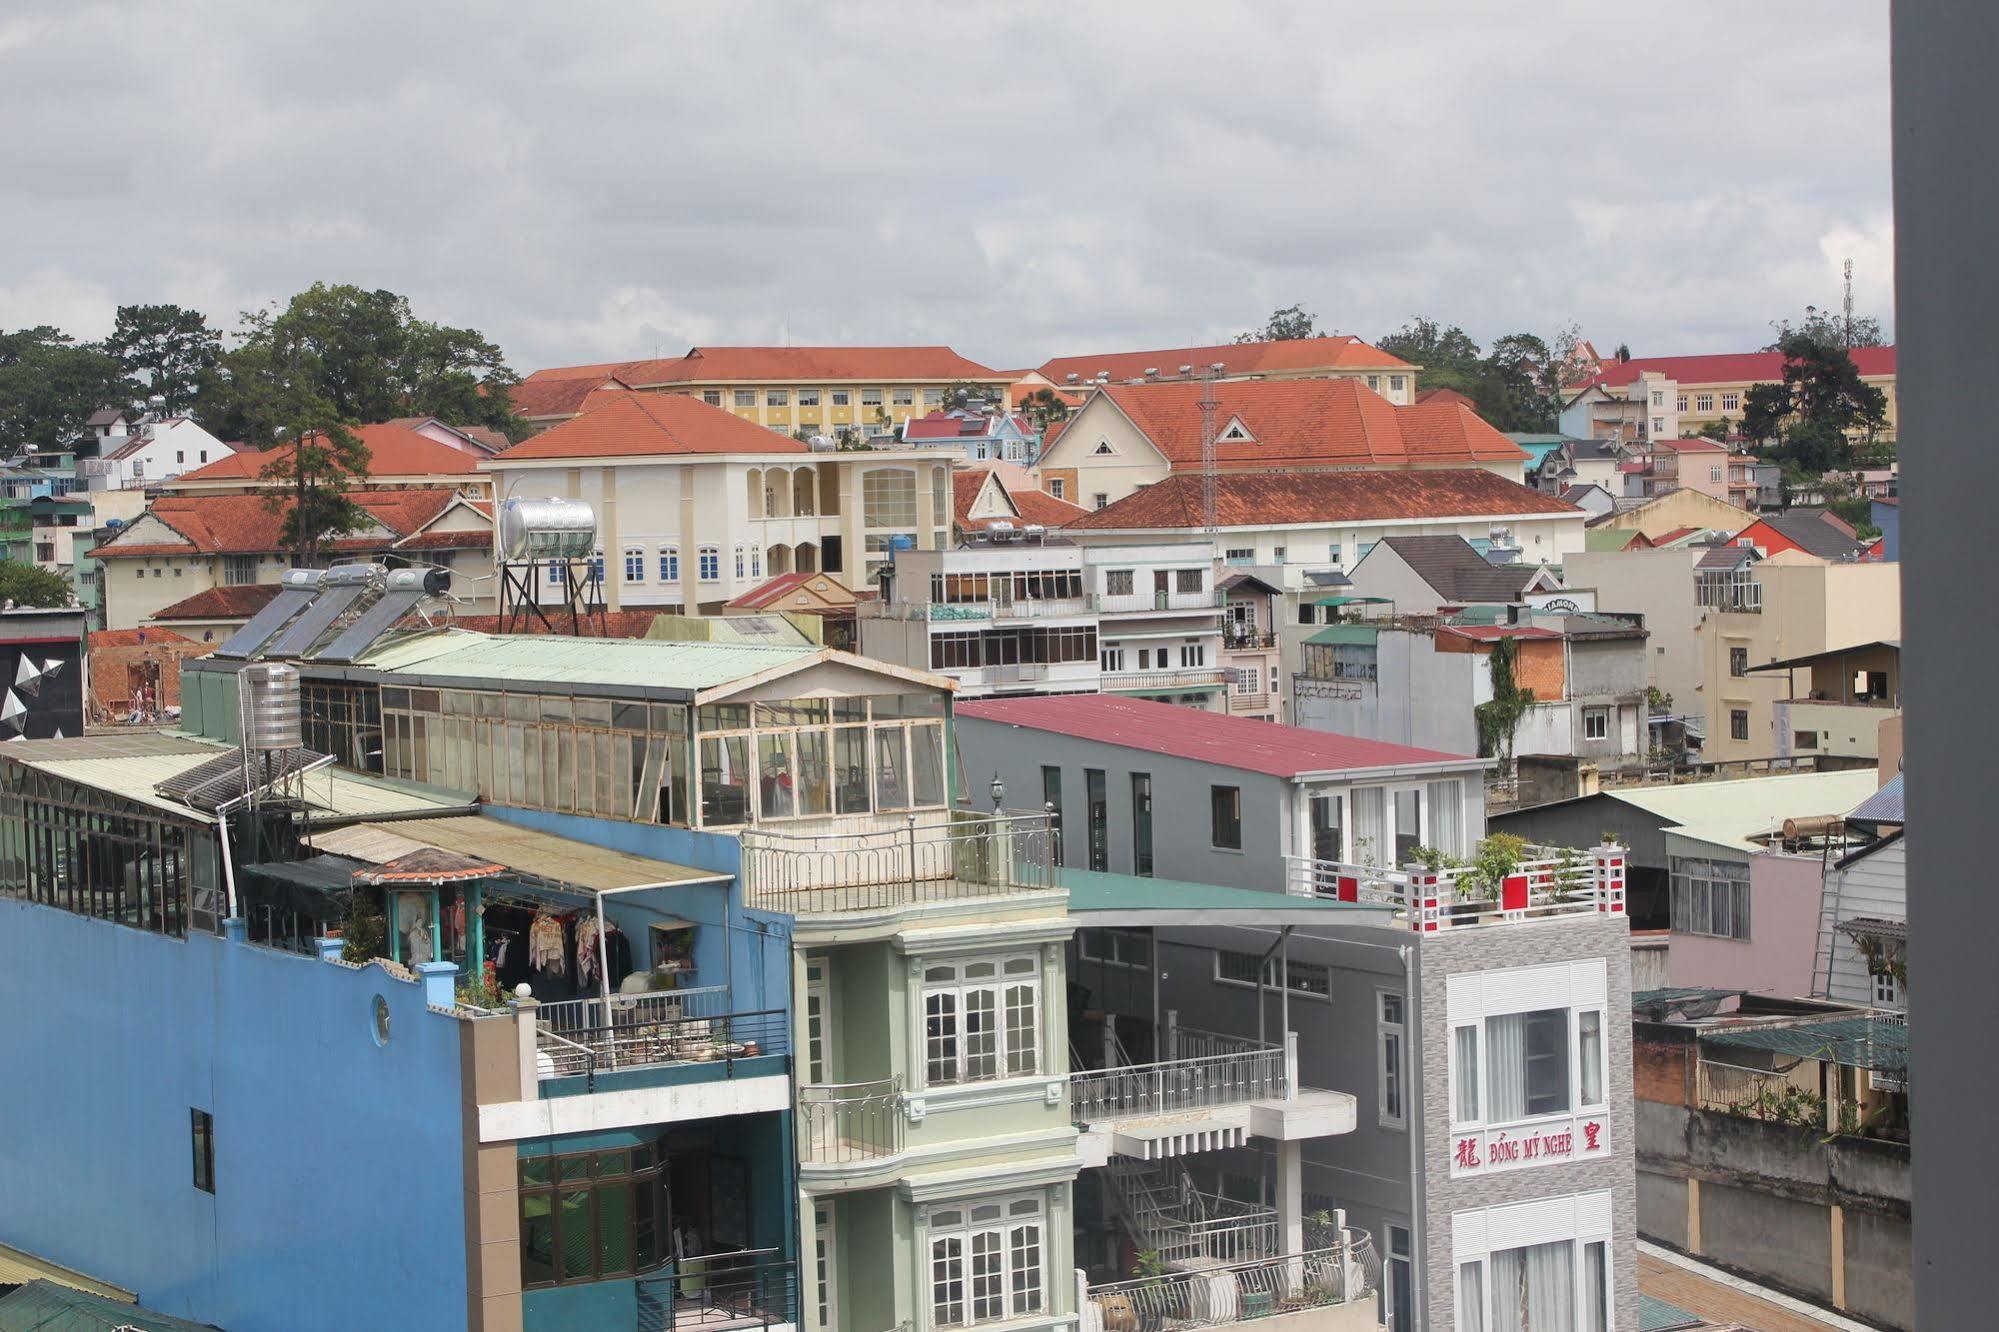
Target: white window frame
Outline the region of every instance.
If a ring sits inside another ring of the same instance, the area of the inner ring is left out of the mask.
[[[1066,481],[1062,478],[1050,478],[1048,482],[1048,493],[1053,497],[1059,499],[1065,499]]]
[[[921,1042],[916,1065],[924,1087],[954,1086],[1039,1075],[1044,1064],[1042,1027],[1046,1018],[1039,956],[1027,952],[931,960],[923,964],[919,1001]],[[973,996],[990,996],[991,1072],[974,1072],[974,1062],[989,1056],[973,1052],[965,1019]],[[1024,1030],[1032,1045],[1022,1052],[1011,1016],[1016,991],[1025,987],[1032,1005],[1032,1021]],[[949,1076],[933,1077],[932,1063],[949,1063]],[[950,1022],[948,1035],[938,1024],[940,1017]]]
[[[661,546],[657,551],[661,580],[667,582],[679,582],[679,554],[677,546]]]
[[[630,583],[643,582],[645,574],[645,552],[643,547],[626,547],[623,552],[623,565],[624,581]]]
[[[1587,706],[1582,709],[1582,739],[1587,740],[1605,740],[1609,739],[1610,708],[1606,706]]]
[[[890,399],[890,406],[913,406],[915,401],[915,391],[913,387],[891,388]]]
[[[1723,411],[1736,411],[1740,409],[1740,393],[1724,392],[1721,396],[1721,406]]]
[[[822,959],[808,959],[806,969],[806,1080],[808,1084],[822,1084],[828,1080],[827,1035],[831,1025],[831,994],[826,961]]]
[[[1115,456],[1115,451],[1107,439],[1100,439],[1098,443],[1092,452],[1092,456]]]
[[[757,394],[755,390],[738,389],[733,391],[733,403],[736,408],[753,408],[757,406]]]
[[[697,556],[698,560],[697,573],[699,582],[710,583],[720,581],[721,560],[719,547],[705,545],[698,548]]]
[[[1549,1123],[1583,1115],[1607,1113],[1609,1092],[1607,1011],[1602,1004],[1590,1003],[1483,1015],[1475,1021],[1459,1021],[1452,1023],[1446,1052],[1450,1118],[1453,1133],[1493,1127]],[[1488,1053],[1487,1024],[1497,1018],[1552,1011],[1566,1012],[1569,1105],[1557,1110],[1517,1118],[1493,1119],[1492,1114],[1490,1059]],[[1596,1018],[1598,1097],[1593,1101],[1584,1097],[1584,1018]],[[1472,1090],[1476,1097],[1469,1119],[1463,1116],[1460,1094],[1463,1057],[1468,1049],[1475,1065]]]
[[[1044,1190],[936,1204],[925,1211],[924,1248],[927,1326],[933,1329],[968,1326],[1047,1314],[1050,1307],[1050,1210]],[[974,1248],[979,1237],[998,1237],[999,1310],[980,1318],[975,1311]],[[1018,1275],[1029,1269],[1018,1261],[1022,1231],[1032,1231],[1035,1258],[1032,1302],[1018,1298]],[[945,1317],[937,1294],[949,1279],[940,1272],[941,1262],[955,1262],[959,1317]],[[939,1247],[956,1241],[955,1255],[940,1256]]]
[[[790,403],[790,394],[788,389],[770,389],[765,391],[764,402],[765,407],[788,407]]]
[[[847,407],[851,405],[851,390],[831,390],[830,395],[830,405],[834,407]]]
[[[1711,413],[1714,409],[1714,395],[1710,393],[1700,393],[1695,396],[1695,410],[1700,413]]]
[[[1599,1326],[1607,1330],[1615,1328],[1616,1284],[1612,1238],[1609,1232],[1594,1232],[1582,1235],[1555,1238],[1528,1245],[1509,1245],[1487,1250],[1475,1257],[1462,1257],[1456,1262],[1454,1282],[1461,1303],[1466,1287],[1467,1272],[1475,1273],[1481,1304],[1475,1319],[1459,1314],[1457,1325],[1461,1328],[1489,1329],[1494,1326],[1492,1319],[1494,1292],[1490,1271],[1492,1258],[1498,1254],[1555,1244],[1571,1245],[1574,1286],[1572,1297],[1577,1329],[1590,1326],[1584,1319],[1590,1284],[1589,1261],[1591,1248],[1601,1248],[1605,1275],[1603,1287],[1604,1306]]]
[[[702,400],[707,405],[718,407],[722,406],[722,391],[718,389],[708,389],[702,391]]]
[[[1872,1002],[1875,1006],[1888,1007],[1898,1007],[1901,1001],[1898,984],[1893,973],[1888,970],[1870,972],[1870,990]]]
[[[816,1271],[815,1291],[818,1315],[817,1326],[825,1332],[837,1326],[838,1296],[838,1263],[836,1202],[831,1199],[816,1199],[814,1203],[814,1251]]]
[[[1386,1129],[1406,1130],[1408,1117],[1408,1007],[1406,995],[1400,991],[1376,989],[1376,1064],[1378,1125]],[[1398,1015],[1393,1021],[1389,1016],[1391,1000]],[[1390,1103],[1391,1085],[1394,1093],[1394,1105]]]
[[[799,389],[797,396],[797,405],[803,407],[820,405],[820,390],[815,389]]]

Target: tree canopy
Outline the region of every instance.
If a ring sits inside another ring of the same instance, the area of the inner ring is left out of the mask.
[[[1060,395],[1051,389],[1042,387],[1029,394],[1021,403],[1021,411],[1038,429],[1046,430],[1050,425],[1067,419],[1071,412],[1069,405]]]
[[[38,608],[60,608],[72,605],[72,593],[69,581],[54,571],[26,561],[0,561],[0,605],[10,600],[15,606]]]
[[[1531,333],[1512,333],[1494,340],[1489,353],[1459,326],[1420,316],[1375,342],[1379,348],[1421,367],[1420,382],[1425,389],[1448,388],[1471,397],[1480,416],[1502,431],[1544,431],[1553,428],[1564,398],[1560,380],[1578,345],[1578,331],[1571,325],[1559,331],[1552,341]]]
[[[1783,333],[1776,348],[1785,357],[1781,383],[1752,385],[1745,398],[1742,432],[1767,455],[1806,474],[1818,474],[1852,465],[1854,436],[1871,442],[1886,423],[1887,398],[1881,390],[1865,382],[1844,346],[1827,344],[1822,338],[1797,329]]]
[[[143,386],[147,395],[162,397],[167,415],[181,414],[192,407],[205,377],[213,373],[222,357],[221,334],[209,327],[204,314],[172,304],[118,306],[112,334],[104,349],[116,358],[127,378]]]
[[[1803,319],[1794,324],[1789,319],[1772,322],[1777,338],[1764,347],[1763,351],[1783,351],[1785,338],[1795,334],[1806,338],[1828,351],[1843,351],[1850,348],[1884,346],[1885,342],[1880,320],[1873,316],[1856,316],[1849,322],[1843,314],[1806,305]]]
[[[1237,344],[1306,339],[1321,335],[1316,325],[1317,315],[1307,311],[1299,304],[1274,310],[1261,329],[1248,330],[1234,339]]]
[[[98,344],[80,343],[53,326],[39,326],[0,335],[0,445],[56,449],[81,435],[90,416],[103,407],[128,405],[136,392],[118,359]]]

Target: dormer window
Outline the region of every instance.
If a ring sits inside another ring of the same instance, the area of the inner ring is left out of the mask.
[[[1101,439],[1093,451],[1093,456],[1106,456],[1113,455],[1115,451],[1110,444],[1107,439]]]
[[[1254,442],[1254,438],[1238,418],[1231,418],[1227,425],[1217,437],[1219,443],[1241,443]]]

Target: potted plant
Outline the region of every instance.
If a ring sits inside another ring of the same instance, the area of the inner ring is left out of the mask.
[[[1477,918],[1487,914],[1501,897],[1504,881],[1518,872],[1527,844],[1523,838],[1513,834],[1493,833],[1481,840],[1456,884],[1456,901],[1451,909],[1453,917]]]

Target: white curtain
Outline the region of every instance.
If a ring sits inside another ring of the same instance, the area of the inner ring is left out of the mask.
[[[1527,1085],[1527,1014],[1510,1014],[1486,1019],[1486,1052],[1488,1099],[1487,1117],[1490,1122],[1504,1122],[1525,1118],[1528,1106]]]
[[[1483,1294],[1483,1268],[1478,1262],[1460,1265],[1456,1326],[1458,1332],[1484,1332]]]
[[[1607,1242],[1598,1241],[1584,1245],[1584,1283],[1586,1304],[1581,1311],[1580,1332],[1608,1332],[1608,1297]]]
[[[1460,782],[1454,779],[1429,783],[1430,829],[1429,845],[1447,854],[1464,855],[1468,849],[1463,844],[1463,799]]]
[[[1580,1103],[1584,1105],[1599,1105],[1604,1103],[1602,1017],[1600,1011],[1579,1014],[1579,1039],[1581,1050],[1581,1075]]]
[[[1569,1240],[1501,1251],[1490,1255],[1493,1285],[1491,1332],[1577,1332],[1575,1317],[1574,1246]]]
[[[1455,1057],[1455,1121],[1461,1123],[1476,1122],[1479,1118],[1479,1104],[1478,1029],[1475,1025],[1464,1025],[1454,1029]]]
[[[1382,787],[1358,788],[1353,791],[1352,805],[1354,820],[1353,863],[1373,865],[1391,865],[1393,848],[1386,843],[1385,799]]]

